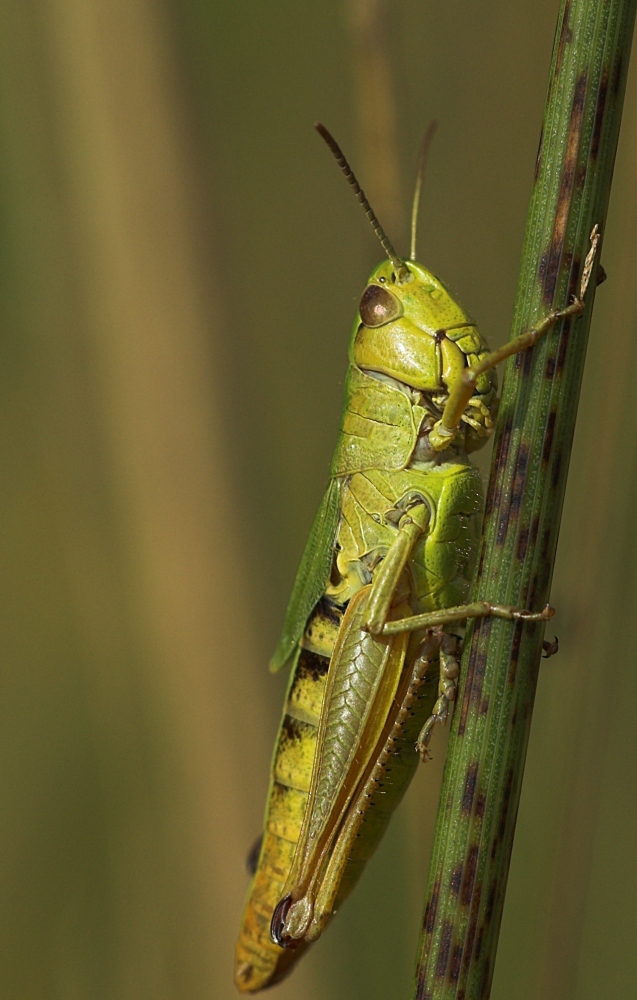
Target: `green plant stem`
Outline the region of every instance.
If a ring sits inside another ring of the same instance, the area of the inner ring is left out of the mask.
[[[415,1000],[487,1000],[494,966],[543,637],[542,626],[487,619],[468,626],[462,668],[463,681],[450,737],[429,878],[415,984]],[[530,202],[511,337],[538,323],[551,309],[565,306],[578,291],[592,227],[597,222],[603,239],[637,0],[561,0],[536,175]],[[598,253],[582,316],[558,323],[542,342],[507,363],[487,504],[481,555],[472,598],[540,610],[548,599],[599,261]]]

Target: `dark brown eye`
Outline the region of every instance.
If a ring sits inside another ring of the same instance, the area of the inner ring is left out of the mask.
[[[372,283],[364,290],[360,303],[359,310],[362,321],[366,327],[378,327],[399,317],[402,313],[402,308],[398,299],[388,290]]]

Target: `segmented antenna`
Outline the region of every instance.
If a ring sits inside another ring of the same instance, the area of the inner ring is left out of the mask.
[[[415,262],[416,258],[416,246],[417,222],[422,184],[426,162],[430,145],[438,125],[437,121],[433,120],[427,128],[422,140],[419,154],[415,188],[412,206],[411,221],[411,233],[410,260]]]
[[[400,282],[411,276],[409,269],[402,258],[398,255],[376,216],[356,177],[339,145],[325,126],[318,122],[313,125],[329,147],[363,208],[385,252],[395,268],[397,280]]]

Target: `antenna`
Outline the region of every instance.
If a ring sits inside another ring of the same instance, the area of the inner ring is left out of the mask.
[[[412,206],[411,223],[411,233],[410,260],[415,262],[416,258],[416,245],[417,223],[423,177],[425,167],[430,145],[438,125],[437,121],[433,120],[428,126],[422,140],[419,153],[415,188]]]
[[[397,253],[378,220],[356,177],[340,147],[326,127],[317,122],[314,127],[328,145],[342,170],[348,182],[352,187],[388,257],[396,269],[397,281],[402,282],[412,276],[405,262]]]

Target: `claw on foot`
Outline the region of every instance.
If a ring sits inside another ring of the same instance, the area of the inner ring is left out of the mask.
[[[429,749],[429,744],[434,726],[438,722],[443,722],[436,714],[432,714],[428,719],[422,729],[416,744],[416,748],[422,762],[427,764],[432,758]]]
[[[559,649],[559,644],[557,635],[555,636],[553,642],[546,640],[543,641],[543,649],[542,658],[549,658],[557,653]]]

